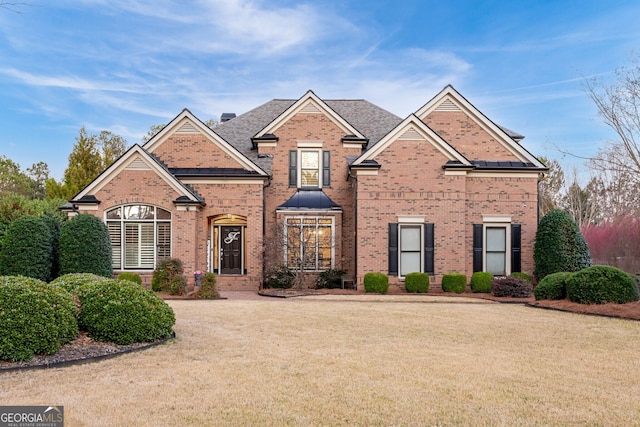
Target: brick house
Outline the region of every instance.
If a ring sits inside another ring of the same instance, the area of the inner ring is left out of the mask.
[[[405,120],[364,100],[323,100],[310,91],[297,100],[274,99],[242,115],[223,114],[221,123],[211,130],[186,108],[143,146],[135,145],[70,201],[77,211],[94,214],[106,222],[112,239],[114,271],[137,271],[148,281],[157,259],[170,256],[182,259],[187,272],[201,270],[217,272],[220,289],[258,290],[265,270],[281,265],[308,270],[311,276],[329,268],[344,269],[357,285],[362,283],[365,272],[381,271],[390,274],[390,284],[400,285],[407,272],[428,272],[436,284],[445,273],[485,271],[500,275],[518,271],[533,272],[533,243],[537,225],[538,181],[547,168],[519,143],[523,137],[492,122],[449,85]]]

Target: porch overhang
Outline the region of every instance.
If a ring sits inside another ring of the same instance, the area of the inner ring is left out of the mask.
[[[287,201],[276,208],[276,211],[337,211],[341,212],[342,210],[341,206],[332,201],[321,189],[313,189],[311,190],[299,190]]]

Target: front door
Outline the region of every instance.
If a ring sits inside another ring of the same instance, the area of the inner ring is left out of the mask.
[[[242,246],[243,242],[242,227],[238,226],[220,226],[220,240],[219,244],[220,252],[220,274],[242,274]]]

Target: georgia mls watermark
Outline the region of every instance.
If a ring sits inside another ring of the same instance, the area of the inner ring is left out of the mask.
[[[64,406],[0,406],[0,427],[64,427]]]

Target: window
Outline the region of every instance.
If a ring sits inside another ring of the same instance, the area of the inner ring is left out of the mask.
[[[504,276],[521,270],[521,225],[504,222],[493,221],[492,218],[485,218],[484,224],[474,224],[473,239],[473,271],[485,271],[497,276]],[[510,218],[500,218],[503,220],[510,220]]]
[[[430,223],[390,223],[388,236],[389,242],[389,252],[388,267],[389,275],[398,275],[403,278],[407,273],[417,272],[422,272],[434,274],[434,224]]]
[[[285,258],[287,266],[292,269],[303,269],[307,271],[320,271],[332,268],[333,264],[333,240],[334,228],[333,217],[286,217],[285,222]]]
[[[316,149],[301,149],[299,150],[291,150],[289,154],[289,186],[303,188],[318,188],[330,186],[330,152]]]
[[[106,221],[110,236],[113,268],[117,270],[128,269],[154,269],[157,261],[171,256],[171,213],[163,209],[147,205],[127,205],[112,209],[106,212]]]

